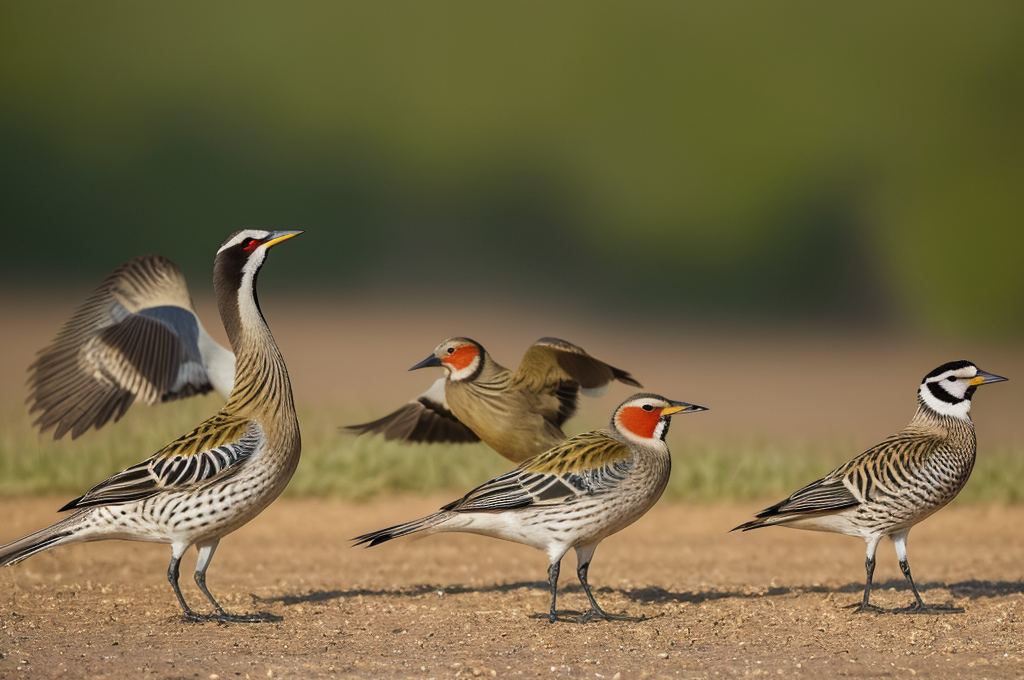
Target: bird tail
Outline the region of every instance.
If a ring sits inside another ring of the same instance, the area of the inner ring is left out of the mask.
[[[746,531],[767,526],[776,523],[767,521],[771,518],[759,518],[754,520],[744,523],[731,529],[730,532],[739,530],[742,531]]]
[[[75,529],[77,516],[72,516],[53,525],[8,544],[0,548],[0,566],[6,566],[15,564],[35,554],[56,546],[81,540]]]
[[[431,529],[441,523],[451,513],[445,512],[439,512],[432,515],[405,523],[358,536],[352,539],[353,547],[361,545],[371,547],[390,540],[396,538]]]

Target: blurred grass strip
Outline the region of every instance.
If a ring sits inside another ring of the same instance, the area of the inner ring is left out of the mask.
[[[354,438],[339,431],[339,425],[360,420],[327,412],[300,411],[303,440],[302,461],[285,494],[289,496],[318,496],[360,501],[385,493],[450,493],[454,497],[511,468],[509,463],[483,446],[405,446],[374,437]],[[72,441],[55,442],[34,432],[21,404],[8,405],[0,414],[0,496],[52,494],[76,496],[110,475],[144,459],[218,408],[218,398],[212,397],[156,408],[136,407],[122,422]],[[855,447],[843,443],[786,445],[760,440],[732,442],[673,440],[673,472],[663,499],[703,502],[759,499],[774,502],[833,469],[856,453]],[[1011,503],[1024,502],[1024,450],[1007,448],[981,449],[971,480],[960,496],[961,502],[993,501]]]

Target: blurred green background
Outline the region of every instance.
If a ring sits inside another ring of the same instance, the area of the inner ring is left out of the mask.
[[[208,281],[213,252],[227,233],[246,226],[315,231],[301,258],[280,258],[281,284],[340,291],[441,299],[455,290],[642,313],[654,310],[687,318],[894,325],[953,334],[1017,335],[1024,329],[1024,8],[1021,2],[700,2],[57,3],[8,1],[0,5],[0,173],[6,258],[0,279],[8,288],[94,283],[120,262],[143,252],[160,252],[179,262],[191,280]]]

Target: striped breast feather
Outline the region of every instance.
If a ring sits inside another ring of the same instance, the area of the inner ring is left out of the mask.
[[[457,512],[502,511],[540,505],[558,505],[582,496],[590,496],[612,489],[629,474],[633,466],[633,459],[628,447],[605,434],[587,433],[572,438],[548,451],[525,462],[518,468],[478,487],[459,500],[447,505],[441,509]]]
[[[168,490],[180,490],[221,481],[239,471],[246,461],[259,451],[265,439],[262,428],[254,421],[231,422],[219,432],[200,432],[210,421],[206,422],[200,428],[172,443],[150,458],[115,475],[96,486],[82,496],[68,503],[62,510],[101,505],[109,505],[144,499]]]

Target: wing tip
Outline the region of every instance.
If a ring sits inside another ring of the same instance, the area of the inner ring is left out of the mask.
[[[74,499],[66,504],[57,511],[59,512],[63,512],[84,507],[80,503],[84,500],[85,496],[83,495]]]

